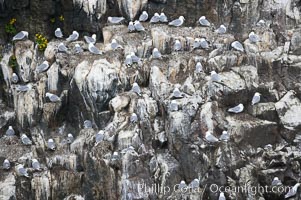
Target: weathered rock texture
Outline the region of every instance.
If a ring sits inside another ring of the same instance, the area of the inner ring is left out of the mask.
[[[11,161],[12,169],[8,170],[0,169],[0,199],[70,200],[75,199],[97,200],[166,199],[218,199],[219,194],[208,190],[211,183],[221,186],[270,185],[273,178],[278,175],[285,186],[291,186],[300,181],[301,143],[301,51],[300,0],[244,0],[236,1],[208,0],[194,1],[134,0],[54,1],[20,0],[11,1],[5,0],[0,13],[0,26],[4,25],[10,17],[16,17],[18,30],[27,29],[31,35],[29,40],[7,44],[8,35],[1,31],[0,92],[0,164],[6,158]],[[62,27],[66,35],[75,29],[82,33],[96,33],[102,40],[96,44],[105,54],[93,56],[82,41],[70,43],[68,53],[57,53],[56,48],[61,41],[56,39],[50,41],[44,54],[38,51],[32,39],[36,32],[42,32],[52,38],[55,27]],[[172,28],[162,24],[151,25],[145,22],[146,33],[128,33],[126,25],[105,26],[108,16],[125,16],[127,20],[136,19],[143,9],[151,14],[164,11],[170,20],[184,14],[186,27]],[[274,193],[226,192],[227,199],[272,200],[283,199],[284,193]],[[219,35],[210,28],[200,27],[196,22],[204,14],[216,26],[223,24],[230,28],[227,34]],[[230,141],[212,145],[205,142],[204,135],[209,130],[218,138],[224,129],[230,133]],[[181,193],[176,185],[183,179],[188,184],[196,178],[200,181],[198,191]],[[196,37],[204,37],[211,43],[208,50],[194,50],[190,47]],[[178,86],[184,97],[177,100],[179,111],[171,111],[172,90]],[[124,63],[125,57],[132,51],[142,58],[141,63],[127,67]],[[227,109],[242,102],[246,108],[241,114],[228,114]],[[29,178],[18,176],[13,168],[18,164],[23,164],[29,173]],[[35,68],[46,59],[51,64],[47,72],[37,74]],[[232,50],[229,44],[238,39],[247,51],[243,53]],[[251,43],[247,35],[252,29],[262,38],[258,44]],[[124,49],[111,52],[109,45],[112,38],[117,39]],[[52,103],[45,96],[46,92],[52,92],[61,98],[60,102]],[[214,69],[221,77],[222,83],[210,82],[210,73]],[[20,137],[25,132],[34,143],[28,146],[21,144]],[[30,163],[33,158],[40,160],[42,171],[34,171]],[[151,52],[156,46],[163,55],[163,59],[151,59]],[[251,106],[251,100],[255,92],[261,92],[261,103]],[[173,52],[173,44],[176,39],[180,40],[184,50],[177,53]],[[131,86],[136,81],[141,87],[141,97],[131,91]],[[55,151],[48,150],[46,145],[49,138],[53,138],[57,146]],[[16,130],[16,136],[10,137],[5,136],[5,130],[11,125]],[[80,54],[74,54],[72,50],[77,42],[86,50]],[[31,88],[28,92],[15,91],[18,85],[30,84]],[[104,140],[96,144],[95,137],[99,130],[104,130]],[[18,65],[15,69],[9,66],[9,59],[14,54]],[[51,25],[49,20],[60,15],[66,17],[64,22],[57,21]],[[11,78],[13,71],[19,75],[20,83],[12,84]],[[196,62],[201,62],[204,69],[202,73],[195,73]],[[67,133],[72,133],[76,139],[70,144],[66,144]],[[84,129],[83,124],[85,120],[91,120],[93,128]],[[130,123],[131,113],[137,113],[138,123]],[[262,27],[255,26],[259,19],[264,19],[267,24]],[[161,192],[168,187],[171,191]],[[295,200],[301,197],[298,193]]]

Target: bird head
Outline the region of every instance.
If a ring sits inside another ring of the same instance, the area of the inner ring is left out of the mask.
[[[208,131],[204,134],[207,136],[211,135],[210,131]]]
[[[26,134],[22,134],[21,137],[22,138],[27,138]]]
[[[104,135],[104,131],[102,130],[101,130],[97,133],[100,135]]]
[[[211,71],[210,74],[212,75],[217,74],[215,71]]]
[[[80,47],[80,45],[79,44],[75,44],[75,47]]]
[[[148,12],[144,11],[142,13],[147,15],[147,13]]]
[[[48,91],[46,94],[46,97],[50,97],[51,95]]]
[[[256,96],[260,96],[262,95],[258,92],[256,92],[255,94]]]
[[[275,178],[272,180],[277,181],[280,179],[278,177],[273,177]]]
[[[160,14],[156,13],[153,15],[159,17],[159,15]]]
[[[110,15],[108,18],[109,21],[113,19],[112,18]]]
[[[44,61],[43,64],[49,65],[48,61]]]
[[[135,24],[131,21],[130,20],[129,25],[133,25]]]
[[[227,131],[223,131],[222,134],[228,134],[228,132]]]
[[[74,136],[70,133],[69,132],[68,137],[72,137]]]
[[[28,32],[26,31],[22,31],[23,34],[27,37],[28,37]]]
[[[116,39],[112,39],[111,43],[117,43]]]
[[[12,126],[9,126],[9,129],[13,129]]]
[[[154,47],[153,52],[158,52],[158,50],[159,49],[155,48]]]
[[[186,19],[182,16],[180,16],[179,19],[184,21]]]
[[[96,39],[96,34],[93,34],[92,37],[95,41]]]
[[[183,180],[179,183],[182,184],[186,184],[184,180]]]
[[[203,20],[207,18],[205,16],[201,16],[200,19],[201,20]]]
[[[4,163],[9,163],[9,161],[10,160],[6,159],[5,158]]]
[[[219,26],[224,29],[225,29],[227,28],[223,25]]]
[[[201,38],[200,41],[201,42],[206,42],[206,39],[205,38]]]
[[[51,143],[55,141],[53,139],[49,139],[49,140],[47,141]]]
[[[39,161],[36,159],[32,159],[32,163],[37,162]]]
[[[118,152],[114,152],[113,155],[114,156],[118,156]]]
[[[162,12],[161,11],[160,16],[164,16],[166,15]]]

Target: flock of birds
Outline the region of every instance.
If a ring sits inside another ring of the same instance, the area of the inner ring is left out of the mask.
[[[179,27],[183,25],[185,19],[182,15],[179,18],[169,22],[165,14],[163,13],[159,14],[155,13],[150,19],[149,23],[168,23],[169,26]],[[140,22],[145,22],[149,20],[149,16],[147,12],[143,11],[138,20],[129,22],[128,27],[128,32],[144,32],[146,30]],[[230,139],[230,135],[227,131],[223,131],[219,139],[213,135],[210,131],[207,131],[204,138],[208,142],[212,144],[222,141],[226,142]],[[93,54],[100,55],[104,53],[95,46],[95,44],[97,39],[95,33],[91,36],[83,36],[88,46],[88,50]],[[172,93],[173,101],[172,99],[169,107],[171,111],[178,111],[179,107],[178,103],[175,99],[183,98],[184,96],[177,86]],[[201,48],[202,49],[209,49],[209,42],[204,38],[195,38],[193,45],[193,49]],[[130,54],[125,56],[125,65],[129,66],[135,63],[140,63],[141,59],[133,51]],[[200,186],[199,179],[195,179],[187,186],[184,180],[179,183],[179,189],[187,187],[195,188]],[[228,109],[228,112],[237,114],[243,112],[244,108],[243,103]],[[49,67],[49,63],[45,60],[36,68],[36,72],[39,73],[45,72]],[[108,17],[108,22],[111,24],[119,24],[125,21],[125,17]],[[22,40],[28,38],[28,32],[22,31],[13,37],[13,41]],[[238,41],[231,42],[231,47],[235,50],[242,52],[244,52],[244,46]],[[29,177],[27,170],[22,164],[16,165],[16,168],[18,173],[23,176]],[[77,31],[73,31],[71,35],[66,39],[67,43],[73,42],[79,39],[79,34]],[[46,97],[53,103],[61,101],[60,97],[54,94],[47,92]],[[211,71],[210,76],[212,82],[221,82],[221,78],[219,74],[214,71]],[[285,196],[285,199],[295,195],[300,184],[298,182]],[[95,135],[96,144],[105,139],[105,132],[101,130]],[[25,92],[31,89],[31,84],[25,85],[17,85],[16,90],[20,92]],[[252,31],[249,35],[250,42],[255,43],[259,42],[260,40],[259,36]],[[201,26],[210,27],[211,24],[204,15],[198,21]],[[261,93],[256,92],[251,101],[251,105],[254,105],[260,102]],[[141,89],[135,81],[132,86],[131,90],[141,97]],[[57,48],[57,52],[67,53],[68,48],[62,41]],[[123,49],[123,47],[113,38],[110,45],[113,51],[119,48]],[[157,59],[161,59],[162,55],[157,48],[153,48],[152,53],[152,58]],[[175,52],[183,50],[180,40],[175,40],[173,48]],[[47,143],[48,149],[54,151],[56,148],[56,144],[53,139],[50,138]],[[21,140],[24,145],[31,145],[32,141],[28,138],[26,134],[22,134]],[[228,31],[225,25],[219,25],[221,26],[214,31],[218,34],[224,34]],[[37,159],[32,159],[32,168],[36,170],[41,170],[40,164]],[[200,74],[203,70],[202,62],[197,62],[195,66],[195,72]],[[64,36],[60,28],[57,28],[54,33],[55,37],[62,39]],[[130,118],[130,123],[136,123],[138,120],[138,115],[133,112]],[[7,136],[15,136],[15,131],[10,125],[6,133]],[[74,51],[76,54],[84,51],[82,47],[78,44],[75,44]],[[19,79],[17,74],[13,72],[11,79],[12,83],[18,83]],[[5,159],[3,163],[3,168],[7,170],[11,167],[9,160]],[[278,177],[275,177],[272,183],[272,186],[278,186],[282,184]],[[84,128],[92,128],[92,122],[87,119],[84,123]],[[70,132],[67,137],[67,143],[71,144],[74,140],[73,136]],[[225,196],[222,191],[219,196],[219,200],[226,200]],[[265,26],[265,21],[261,20],[255,25],[260,26]],[[114,152],[112,158],[114,159],[118,159],[118,152]]]

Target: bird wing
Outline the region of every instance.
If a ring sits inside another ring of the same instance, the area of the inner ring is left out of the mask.
[[[24,38],[26,36],[21,32],[20,32],[14,36],[13,39],[14,40],[20,40]]]
[[[179,26],[183,23],[182,22],[180,19],[177,19],[173,20],[173,21],[169,23],[169,25],[174,26]]]
[[[98,49],[94,46],[93,45],[90,49],[89,47],[90,52],[96,54],[101,54],[100,50]]]
[[[141,14],[139,18],[139,21],[146,21],[148,17],[146,14]]]
[[[155,23],[159,22],[160,18],[161,17],[155,16],[153,16],[150,21],[150,23]]]

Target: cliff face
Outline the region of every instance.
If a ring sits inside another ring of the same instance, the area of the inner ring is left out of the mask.
[[[274,177],[278,176],[284,186],[291,186],[300,181],[301,79],[301,52],[300,1],[294,0],[186,0],[178,1],[156,0],[116,0],[72,1],[4,0],[1,6],[0,23],[3,28],[10,18],[17,18],[16,28],[29,31],[29,40],[20,41],[10,44],[10,36],[0,29],[1,56],[0,69],[0,164],[7,158],[12,166],[10,170],[0,169],[0,199],[35,199],[39,200],[104,199],[218,199],[219,192],[210,191],[210,185],[227,186],[270,186]],[[107,16],[124,16],[129,21],[137,18],[145,9],[151,17],[155,12],[164,12],[170,20],[183,14],[186,26],[175,28],[162,24],[143,23],[146,33],[128,33],[127,25],[107,25]],[[225,193],[227,199],[239,199],[270,200],[283,199],[284,193],[229,192]],[[66,36],[75,29],[81,33],[80,41],[68,43],[68,53],[57,53],[58,43],[66,41],[52,38],[57,27],[61,27]],[[96,33],[99,40],[95,45],[103,51],[104,55],[91,55],[81,36]],[[221,23],[228,27],[227,34],[218,35],[211,27],[200,27],[197,21],[203,15],[218,28]],[[230,135],[230,141],[211,144],[203,139],[208,130],[218,138],[225,129]],[[50,41],[45,52],[39,51],[33,41],[37,32],[47,35]],[[179,192],[177,184],[183,179],[188,185],[195,179],[200,180],[196,192]],[[210,45],[208,49],[192,49],[194,38],[206,38]],[[141,58],[141,63],[125,66],[125,57],[132,52]],[[232,115],[226,110],[240,103],[244,105],[244,112]],[[238,39],[244,46],[245,52],[234,51],[229,44]],[[37,73],[35,68],[45,60],[51,64],[47,72]],[[18,175],[15,168],[19,164],[23,164],[29,173],[29,178]],[[257,43],[251,43],[247,36],[252,30],[262,39]],[[48,91],[59,96],[61,101],[54,103],[44,96]],[[114,52],[110,49],[112,37],[124,47]],[[33,141],[32,145],[23,145],[19,137],[24,133]],[[158,48],[163,55],[163,59],[153,59],[151,55],[153,48]],[[209,73],[214,70],[221,76],[221,82],[212,82]],[[47,148],[47,140],[53,138],[58,148],[53,152]],[[134,82],[138,83],[142,91],[141,97],[130,90]],[[252,106],[251,101],[255,91],[261,94],[261,102]],[[32,169],[31,162],[34,158],[40,160],[42,171]],[[174,52],[173,47],[176,39],[181,42],[184,51]],[[172,92],[177,86],[183,94],[182,98],[172,98]],[[73,52],[75,44],[80,44],[86,50],[79,55]],[[13,126],[17,135],[9,137],[4,134],[9,126]],[[104,139],[96,144],[96,135],[100,130],[104,130]],[[18,85],[31,85],[27,92],[17,91]],[[196,62],[202,62],[203,72],[195,73]],[[68,132],[73,134],[75,140],[69,145],[66,140]],[[176,112],[169,108],[174,99],[177,103],[179,108]],[[11,79],[13,73],[17,74],[20,80],[16,85]],[[130,123],[132,112],[137,114],[138,122]],[[84,128],[84,120],[92,121],[92,128]],[[12,68],[10,58],[15,55],[17,65]],[[262,26],[255,25],[261,18],[267,22]],[[61,14],[65,20],[57,20]],[[294,199],[301,198],[298,193]]]

